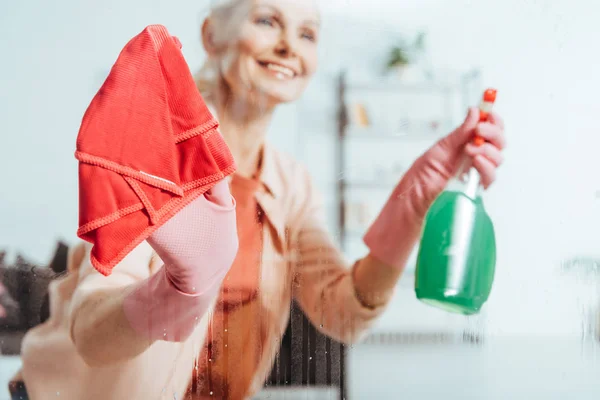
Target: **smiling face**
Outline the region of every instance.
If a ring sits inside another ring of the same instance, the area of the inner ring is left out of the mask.
[[[235,40],[229,41],[219,52],[215,51],[211,56],[220,58],[223,77],[235,96],[250,98],[273,105],[293,101],[300,97],[318,66],[317,43],[320,29],[318,12],[312,0],[253,0],[248,3],[241,20]],[[218,28],[215,24],[212,29]]]

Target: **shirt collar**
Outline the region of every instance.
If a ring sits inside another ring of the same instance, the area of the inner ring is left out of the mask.
[[[264,212],[269,222],[276,232],[275,245],[280,251],[283,251],[285,242],[285,220],[281,201],[284,190],[284,182],[281,171],[278,164],[277,155],[274,149],[265,144],[262,150],[262,162],[260,171],[258,178],[261,182],[264,189],[256,194],[258,203]]]
[[[275,152],[273,148],[267,144],[264,144],[262,151],[262,163],[259,176],[260,181],[271,195],[276,198],[280,197],[282,189],[281,180],[278,171],[275,158]]]

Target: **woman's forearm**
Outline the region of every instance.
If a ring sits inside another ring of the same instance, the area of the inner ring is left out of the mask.
[[[355,285],[357,294],[365,304],[373,307],[384,304],[393,296],[393,289],[404,270],[415,245],[418,241],[421,233],[424,217],[431,203],[435,197],[423,188],[433,185],[427,185],[427,180],[419,175],[426,164],[432,162],[422,155],[413,165],[395,188],[377,217],[362,239],[370,250],[370,254],[359,262],[354,271]]]
[[[387,265],[380,261],[375,257],[370,254],[358,262],[353,272],[354,276],[354,283],[356,294],[360,301],[367,307],[374,308],[388,303],[393,295],[394,289],[404,270],[404,269],[394,267]]]
[[[202,282],[202,292],[191,295],[180,291],[167,276],[164,264],[161,269],[145,280],[129,286],[118,288],[96,289],[83,297],[72,313],[71,335],[78,351],[87,363],[94,366],[103,366],[135,357],[143,352],[156,341],[182,342],[187,340],[206,313],[217,296],[224,273]]]
[[[152,341],[139,336],[132,328],[127,318],[123,307],[126,296],[133,290],[135,285],[126,287],[99,289],[86,296],[72,312],[71,327],[71,337],[79,353],[87,364],[91,366],[104,366],[133,358],[143,352],[151,345]]]

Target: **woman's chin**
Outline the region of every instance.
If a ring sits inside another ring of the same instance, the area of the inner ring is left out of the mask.
[[[274,90],[269,90],[265,88],[257,92],[256,100],[272,107],[276,106],[280,104],[284,104],[293,102],[299,98],[300,96],[295,93],[289,93],[288,91]]]
[[[244,99],[252,104],[257,104],[263,107],[271,108],[281,104],[291,103],[299,99],[302,95],[303,89],[295,85],[281,84],[269,82],[256,82],[256,81],[251,84],[241,85],[233,87],[233,95],[240,99]]]

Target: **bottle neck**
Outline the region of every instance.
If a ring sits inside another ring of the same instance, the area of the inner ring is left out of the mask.
[[[481,186],[480,184],[481,180],[478,171],[472,166],[468,171],[466,175],[465,189],[464,190],[466,195],[472,199],[476,199],[480,194],[480,190]]]
[[[471,199],[474,200],[481,196],[481,180],[480,176],[478,172],[474,167],[470,167],[468,170],[458,175],[449,185],[448,190],[454,191],[462,193]]]

